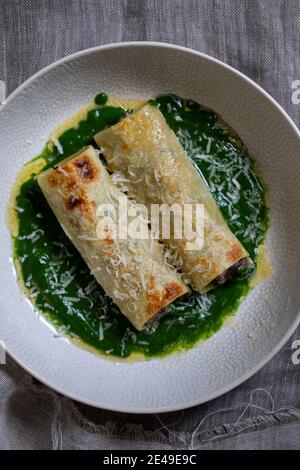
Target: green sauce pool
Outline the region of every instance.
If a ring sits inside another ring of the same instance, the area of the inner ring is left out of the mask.
[[[125,358],[134,353],[142,353],[145,357],[162,356],[175,350],[192,347],[199,339],[206,339],[220,328],[226,316],[233,313],[249,290],[249,282],[254,273],[259,245],[263,242],[268,224],[268,216],[263,188],[253,169],[253,165],[248,153],[240,139],[221,122],[215,113],[190,100],[186,100],[174,95],[164,95],[149,103],[158,106],[190,157],[205,179],[231,229],[248,251],[254,263],[235,279],[204,295],[194,293],[186,300],[179,299],[170,305],[163,316],[140,332],[135,329],[106,295],[89,271],[83,260],[67,237],[53,214],[39,188],[34,175],[22,184],[15,203],[19,222],[19,233],[14,239],[14,252],[25,287],[37,308],[63,333],[75,338],[104,353]],[[127,110],[120,107],[106,105],[107,97],[101,92],[95,101],[95,106],[77,126],[67,130],[59,136],[58,145],[52,149],[47,145],[41,155],[46,161],[44,169],[55,164],[89,144],[93,144],[93,136],[102,129],[117,122],[124,117]]]

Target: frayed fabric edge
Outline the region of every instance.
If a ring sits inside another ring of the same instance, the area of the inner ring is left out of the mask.
[[[182,449],[191,449],[200,448],[211,441],[218,441],[235,436],[258,431],[268,427],[272,427],[300,422],[300,409],[289,407],[276,410],[273,408],[269,410],[261,408],[264,414],[251,418],[241,420],[249,404],[242,404],[238,406],[244,409],[235,423],[219,425],[208,429],[201,430],[202,423],[212,415],[217,415],[231,408],[217,410],[212,413],[208,413],[199,423],[193,431],[188,432],[174,431],[170,428],[176,423],[164,424],[160,416],[154,415],[160,424],[157,430],[146,430],[143,425],[129,422],[121,424],[116,421],[109,420],[104,424],[96,424],[85,417],[72,400],[57,393],[41,384],[27,384],[20,388],[32,393],[52,397],[53,405],[51,429],[52,450],[62,449],[64,445],[64,429],[68,424],[76,426],[83,432],[105,438],[126,441],[131,441],[143,443],[153,443],[171,448]]]
[[[102,425],[98,425],[85,418],[83,414],[79,411],[74,403],[70,401],[69,406],[70,417],[74,424],[78,425],[81,429],[88,433],[95,434],[108,438],[124,440],[133,440],[143,442],[156,442],[165,445],[177,447],[190,448],[191,439],[193,436],[193,432],[176,432],[168,430],[168,425],[164,426],[165,431],[146,431],[142,425],[133,423],[127,423],[120,426],[115,422],[109,421]],[[203,445],[213,440],[231,437],[243,433],[255,432],[264,429],[269,426],[277,426],[285,424],[291,424],[300,420],[300,410],[295,408],[286,408],[286,409],[265,415],[247,419],[236,424],[226,424],[219,426],[207,431],[201,431],[198,436],[194,439],[193,447],[199,445]]]

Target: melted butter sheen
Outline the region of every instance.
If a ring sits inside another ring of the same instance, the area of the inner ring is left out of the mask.
[[[172,351],[190,347],[200,339],[205,339],[218,330],[227,316],[233,313],[250,288],[249,283],[254,273],[259,247],[263,242],[267,227],[268,220],[263,188],[253,169],[252,162],[246,149],[240,139],[227,129],[214,112],[204,109],[197,103],[172,95],[166,95],[150,101],[152,105],[158,106],[208,184],[221,210],[231,229],[245,246],[254,262],[254,267],[248,269],[238,278],[204,295],[192,294],[186,302],[180,299],[169,306],[165,315],[142,332],[137,332],[101,289],[76,250],[64,233],[49,207],[36,182],[34,173],[23,180],[14,202],[19,228],[14,240],[15,259],[25,290],[36,306],[56,325],[59,332],[69,335],[81,344],[85,343],[89,349],[101,351],[114,356],[123,357],[142,353],[145,357],[161,356]],[[44,168],[49,167],[88,144],[93,144],[93,135],[106,127],[119,121],[125,114],[127,106],[120,99],[115,106],[110,98],[105,105],[89,105],[83,117],[75,124],[58,135],[58,143],[48,144],[40,156],[45,160]],[[134,106],[139,107],[143,102],[136,102]]]

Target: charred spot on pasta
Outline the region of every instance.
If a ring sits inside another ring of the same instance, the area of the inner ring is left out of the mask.
[[[169,283],[165,289],[165,296],[166,300],[171,300],[177,297],[183,292],[182,285],[178,283],[172,282],[174,283]]]
[[[99,170],[94,164],[87,156],[83,156],[82,158],[79,158],[75,160],[74,165],[78,168],[81,178],[91,181],[91,180],[95,179],[99,171]]]
[[[231,248],[229,252],[228,250],[227,257],[229,261],[233,261],[237,260],[243,256],[243,250],[240,244],[236,243]]]
[[[71,196],[67,199],[66,204],[67,209],[71,210],[82,204],[84,202],[82,198],[74,196]]]

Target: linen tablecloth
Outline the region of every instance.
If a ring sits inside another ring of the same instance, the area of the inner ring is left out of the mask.
[[[281,104],[298,125],[300,124],[300,105],[292,96],[293,88],[300,79],[300,8],[298,0],[253,0],[249,1],[223,0],[208,1],[196,0],[38,0],[0,0],[0,100],[10,93],[31,75],[52,62],[76,51],[105,43],[140,40],[162,41],[186,46],[212,55],[231,65],[255,80]],[[0,449],[234,449],[300,449],[300,366],[295,349],[300,339],[300,328],[276,356],[252,378],[230,392],[208,403],[185,411],[156,415],[127,415],[95,409],[72,401],[57,394],[39,383],[7,357],[7,365],[0,365]]]

